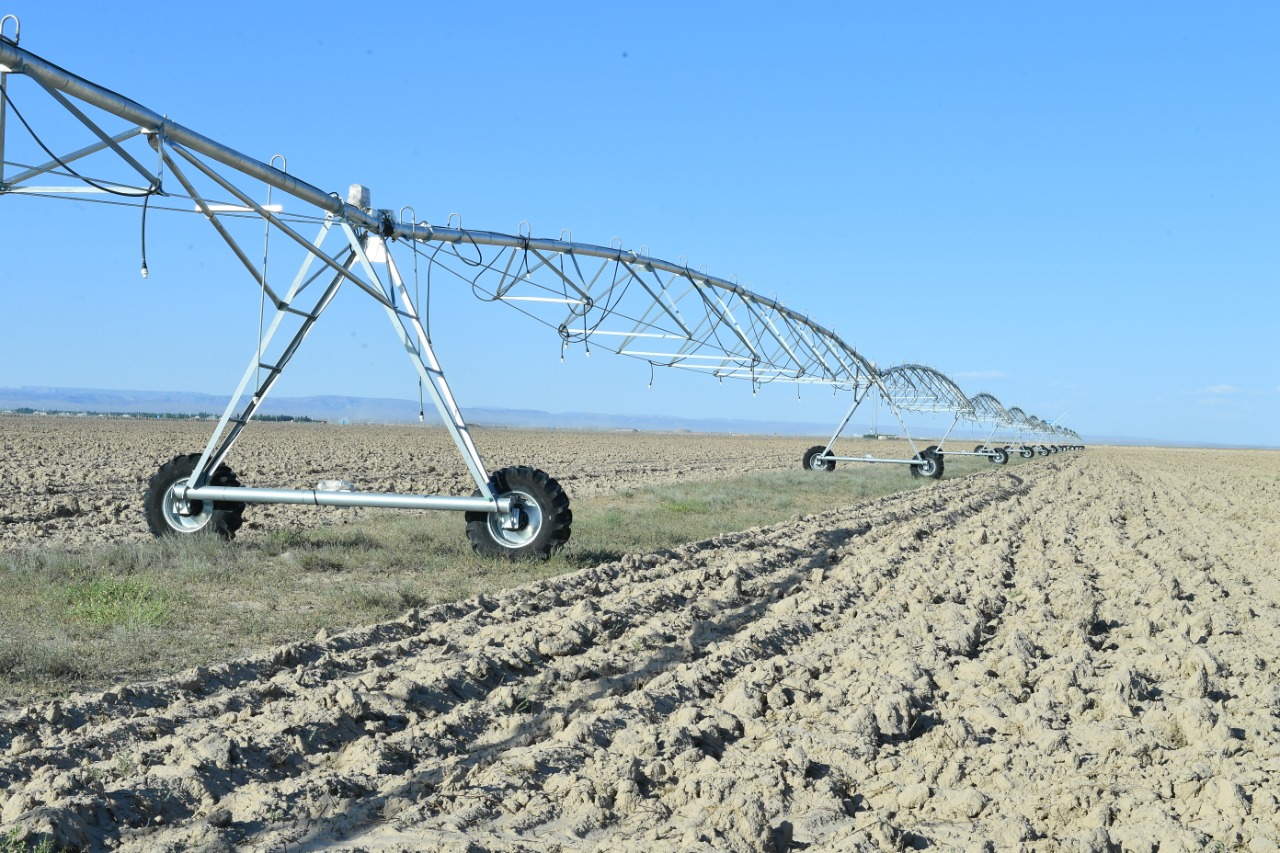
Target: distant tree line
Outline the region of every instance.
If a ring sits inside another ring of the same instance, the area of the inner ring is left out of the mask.
[[[147,419],[169,419],[186,420],[191,419],[210,420],[218,417],[210,412],[189,413],[149,412],[119,412],[115,411],[97,412],[88,412],[80,410],[38,409],[30,407],[17,407],[6,411],[21,415],[66,415]],[[255,420],[273,422],[326,423],[326,421],[314,419],[306,416],[260,414],[255,416]]]

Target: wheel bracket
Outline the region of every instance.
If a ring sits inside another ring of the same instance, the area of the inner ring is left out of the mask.
[[[510,511],[504,514],[502,522],[502,529],[510,531],[519,531],[527,528],[529,522],[529,518],[528,514],[521,504],[513,501]]]

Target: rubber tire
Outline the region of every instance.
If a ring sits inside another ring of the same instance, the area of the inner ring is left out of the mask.
[[[1037,451],[1041,456],[1048,456],[1049,452],[1048,448],[1042,445],[1040,445]]]
[[[834,460],[824,458],[826,453],[826,446],[815,446],[808,449],[803,456],[802,463],[803,468],[807,470],[831,472],[835,469],[835,464]]]
[[[174,514],[169,499],[169,493],[172,486],[191,477],[202,454],[179,455],[164,465],[151,477],[143,504],[143,511],[149,531],[156,537],[175,536],[209,533],[226,540],[232,540],[243,523],[244,502],[212,501],[212,509],[205,514],[204,502],[192,501],[194,513],[189,524],[176,527],[173,521]],[[208,480],[209,485],[223,487],[238,487],[242,485],[232,471],[223,463]]]
[[[469,511],[465,513],[467,535],[475,552],[481,556],[506,558],[513,561],[547,559],[553,551],[563,546],[570,538],[572,519],[569,498],[557,481],[544,472],[528,466],[513,466],[495,472],[491,477],[497,496],[511,495],[520,497],[521,503],[529,507],[532,530],[507,531],[501,528],[501,514]]]
[[[995,448],[991,457],[991,463],[1002,466],[1008,463],[1009,459],[1009,454],[1007,450],[1002,448]]]
[[[980,454],[988,452],[988,448],[984,445],[980,444],[974,447],[973,452],[976,454]]]
[[[938,448],[932,445],[927,447],[915,457],[920,462],[909,466],[912,478],[921,478],[938,479],[943,476],[944,468],[944,460],[942,455],[937,452]]]
[[[1034,451],[1028,446],[1022,446],[1019,451],[1019,455],[1023,458],[1030,458],[1034,455]]]

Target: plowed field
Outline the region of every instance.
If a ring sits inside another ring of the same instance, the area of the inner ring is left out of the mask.
[[[40,540],[63,543],[140,539],[150,536],[140,513],[149,478],[173,457],[203,450],[215,424],[205,421],[16,416],[0,416],[0,514],[0,546]],[[533,465],[552,475],[574,499],[630,486],[722,478],[762,470],[798,470],[803,450],[815,440],[777,437],[619,432],[566,432],[475,428],[472,434],[491,471],[512,465]],[[470,495],[475,488],[456,448],[443,427],[346,425],[265,422],[244,431],[228,461],[244,485],[308,490],[324,479],[348,480],[364,491],[421,494]],[[261,530],[296,525],[316,526],[360,518],[365,511],[255,505],[246,510],[242,536]],[[883,455],[909,454],[905,441],[841,443],[840,451]]]
[[[408,613],[400,620],[103,693],[81,695],[7,714],[0,727],[0,830],[92,850],[596,851],[1127,850],[1280,849],[1280,581],[1280,452],[1092,448],[933,484],[928,488],[593,568],[492,596]],[[749,467],[797,467],[804,440],[682,437],[573,440],[544,433],[545,447],[509,460],[497,430],[480,442],[495,465],[532,462],[556,475],[575,498],[652,477],[714,478]],[[77,496],[80,515],[127,503],[100,533],[139,536],[135,496],[143,485],[121,462],[118,494],[86,497],[77,473],[103,460],[68,458],[62,491],[43,496],[49,503]],[[63,535],[59,514],[6,509],[5,537]],[[363,485],[404,481],[379,445],[369,448]],[[158,461],[192,449],[197,429],[150,447]],[[300,458],[299,479],[350,475]],[[8,469],[6,495],[27,476]]]

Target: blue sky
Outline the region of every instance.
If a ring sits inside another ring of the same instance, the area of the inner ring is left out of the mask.
[[[320,2],[189,4],[115,3],[69,13],[65,4],[9,0],[0,11],[20,16],[22,47],[263,161],[282,152],[292,173],[326,190],[366,183],[378,207],[412,206],[419,220],[514,233],[525,221],[534,235],[622,245],[738,280],[814,317],[882,366],[921,361],[949,374],[969,393],[985,392],[1084,434],[1185,442],[1280,445],[1280,344],[1275,330],[1280,276],[1280,6],[1270,2],[986,3],[477,3],[364,6]],[[139,277],[139,215],[133,209],[0,196],[0,384],[231,393],[251,353],[257,326],[257,291],[211,228],[154,214],[148,224],[148,280]],[[751,388],[666,370],[649,389],[649,367],[617,356],[560,358],[558,337],[515,313],[446,287],[431,298],[438,353],[462,405],[839,423],[849,399],[808,388]],[[417,397],[417,383],[376,305],[352,290],[317,329],[274,393]]]

